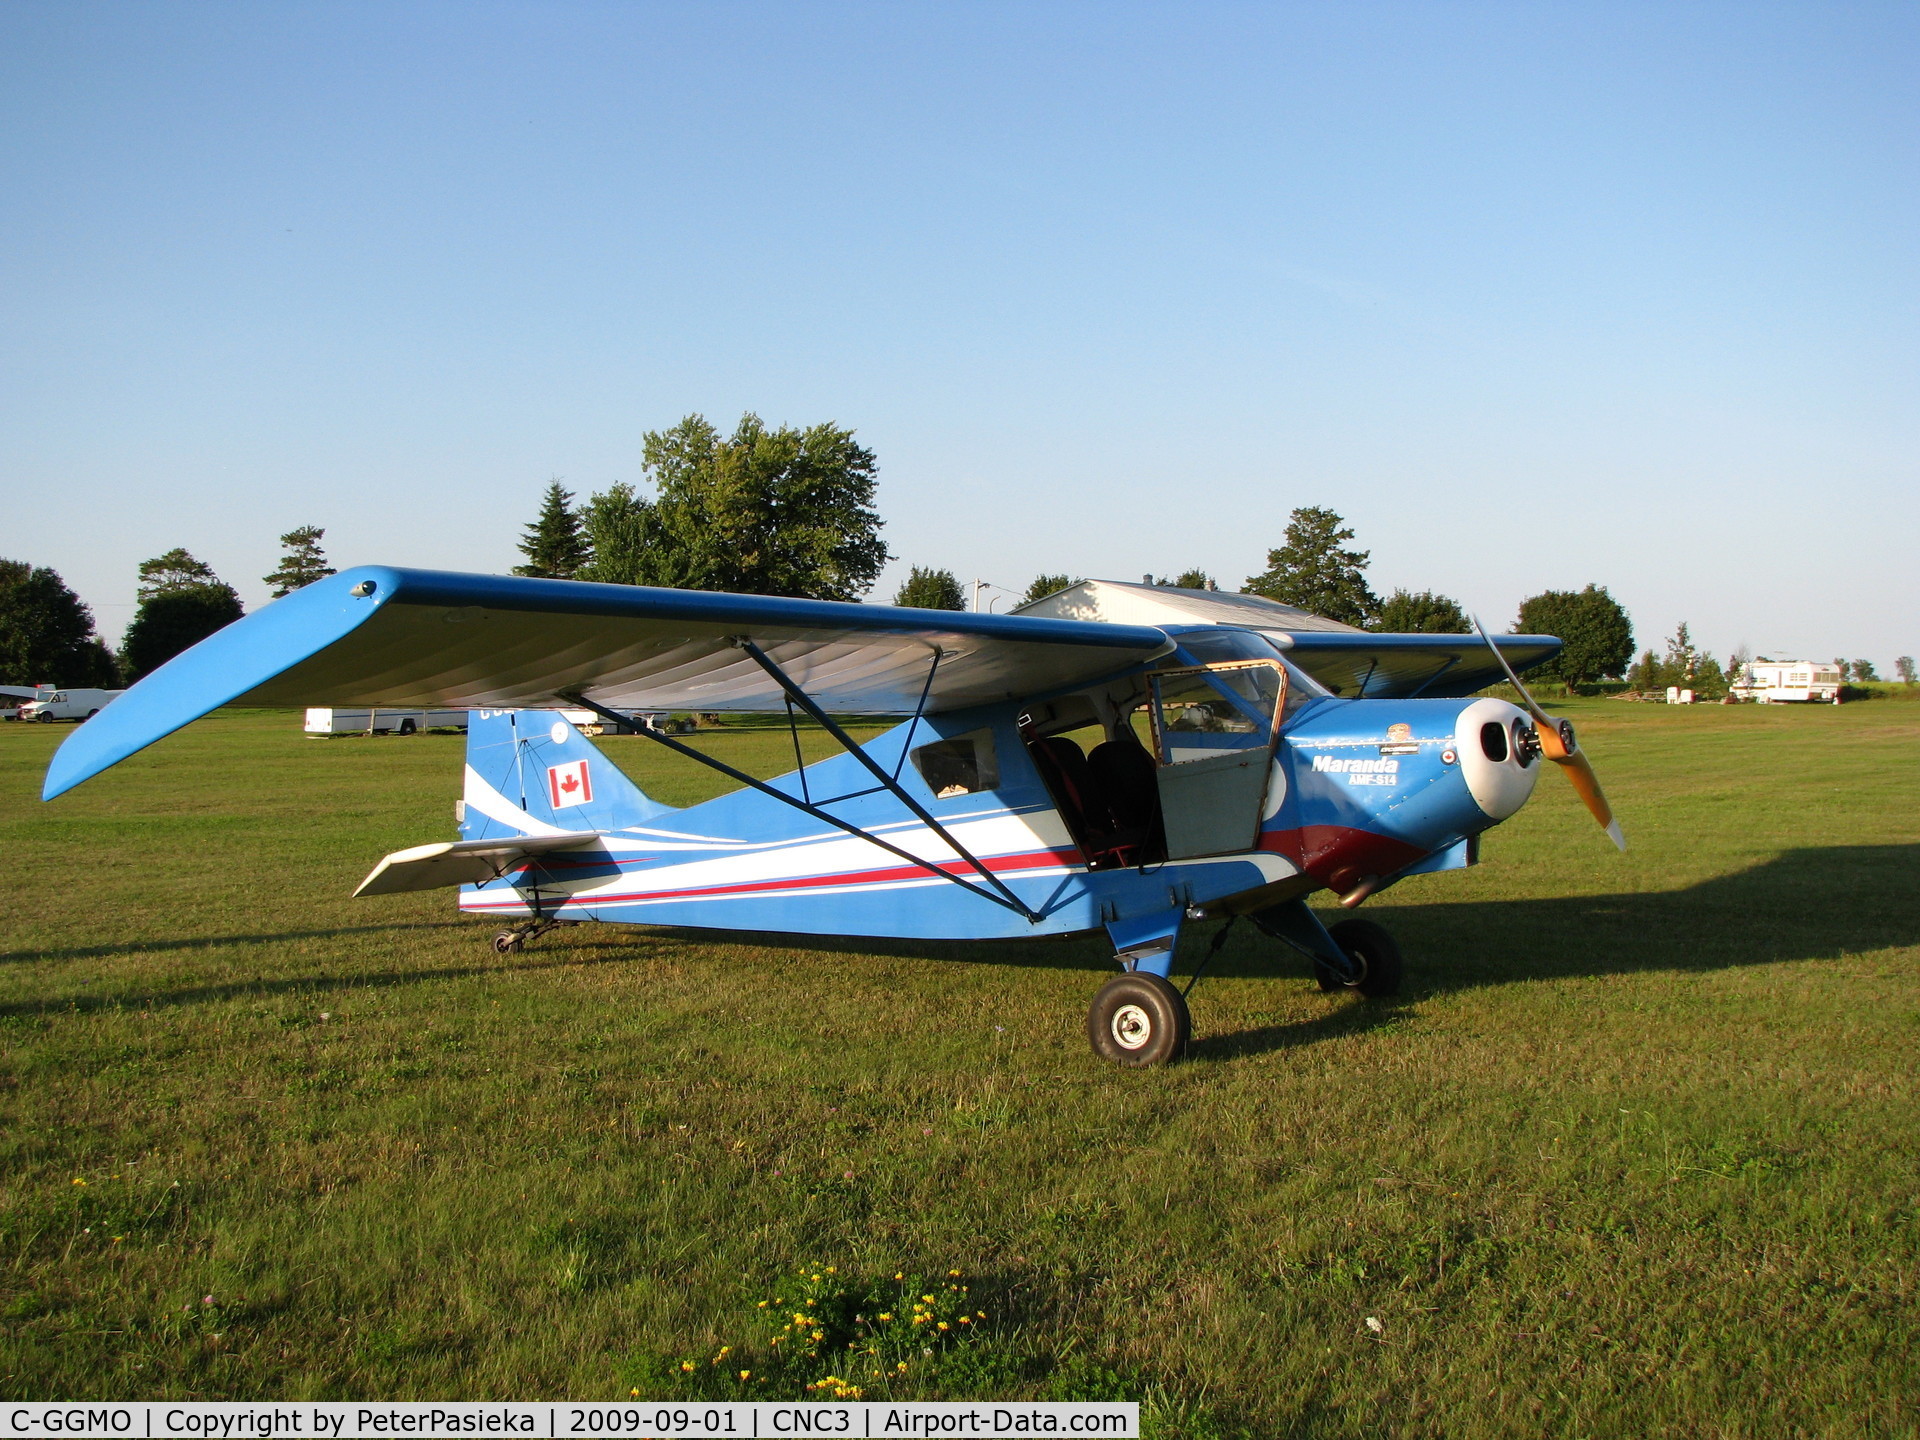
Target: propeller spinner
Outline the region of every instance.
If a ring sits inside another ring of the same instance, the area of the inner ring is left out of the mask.
[[[1590,812],[1621,851],[1627,849],[1624,836],[1589,762],[1578,746],[1573,725],[1568,721],[1552,717],[1540,707],[1523,685],[1504,655],[1475,618],[1475,629],[1493,652],[1535,724],[1541,754],[1561,767]]]

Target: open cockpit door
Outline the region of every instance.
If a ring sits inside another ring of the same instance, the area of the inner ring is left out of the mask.
[[[1272,767],[1272,756],[1287,686],[1286,671],[1276,662],[1250,661],[1158,672],[1152,676],[1149,703],[1158,768],[1157,780],[1169,861],[1244,852],[1255,848]]]

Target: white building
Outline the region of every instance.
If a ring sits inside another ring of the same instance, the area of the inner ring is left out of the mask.
[[[1763,703],[1840,703],[1844,675],[1835,664],[1800,660],[1789,662],[1758,661],[1749,663],[1730,687],[1735,698]]]

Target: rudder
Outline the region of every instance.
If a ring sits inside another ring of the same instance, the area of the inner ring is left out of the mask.
[[[463,840],[567,831],[611,831],[642,824],[673,809],[645,796],[624,773],[556,710],[473,710],[469,715],[461,826]]]

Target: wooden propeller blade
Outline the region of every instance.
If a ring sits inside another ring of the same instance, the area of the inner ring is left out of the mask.
[[[1570,744],[1559,723],[1540,707],[1523,685],[1503,654],[1475,618],[1475,629],[1488,644],[1535,724],[1543,756],[1557,764],[1567,776],[1585,805],[1619,850],[1627,849],[1623,832],[1606,799],[1589,761],[1575,744]]]

